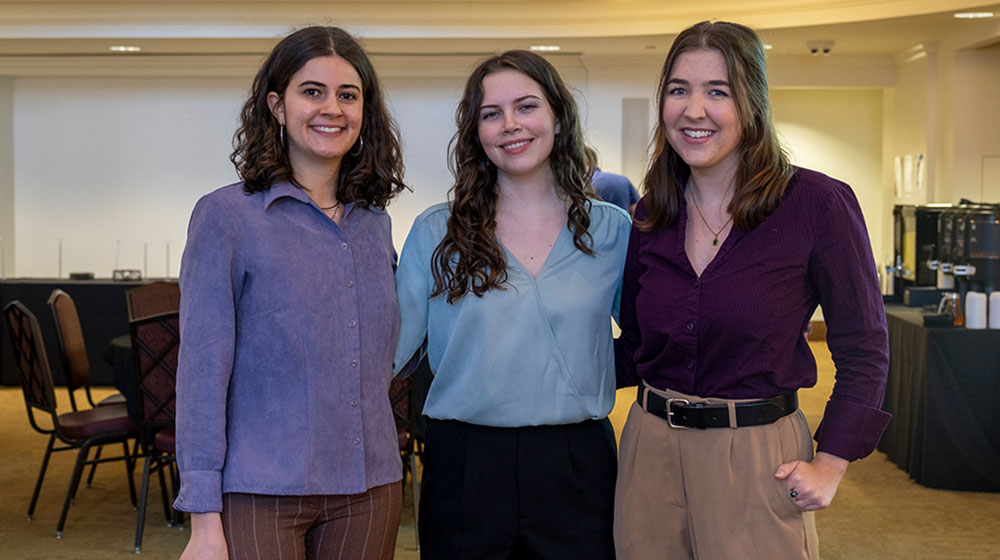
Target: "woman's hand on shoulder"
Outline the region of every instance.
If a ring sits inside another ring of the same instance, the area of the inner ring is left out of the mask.
[[[780,465],[774,476],[780,480],[786,480],[790,497],[802,511],[814,511],[823,509],[829,506],[846,471],[849,462],[847,460],[825,452],[818,452],[812,461],[794,461]]]
[[[229,560],[228,548],[221,522],[221,514],[217,512],[210,512],[206,513],[191,513],[191,536],[179,560]]]

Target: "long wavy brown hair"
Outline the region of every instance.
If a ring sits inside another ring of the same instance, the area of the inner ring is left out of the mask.
[[[276,45],[257,73],[240,114],[240,125],[233,138],[234,150],[230,156],[248,194],[266,190],[279,181],[292,179],[292,170],[280,125],[269,109],[267,98],[269,91],[284,96],[292,76],[313,58],[333,55],[342,57],[353,66],[361,78],[363,102],[362,126],[358,142],[343,158],[338,177],[337,195],[342,202],[382,208],[406,186],[403,182],[403,161],[399,145],[398,130],[386,107],[378,78],[364,50],[350,34],[337,27],[311,26],[291,33]]]
[[[658,91],[660,115],[662,116],[668,80],[675,62],[680,55],[689,51],[708,48],[719,51],[727,63],[728,77],[742,130],[738,148],[740,156],[733,197],[727,208],[733,219],[734,227],[749,231],[772,213],[781,200],[794,170],[779,141],[772,122],[766,75],[765,52],[761,40],[752,29],[735,23],[704,21],[682,31],[675,40],[664,63]],[[669,227],[678,219],[681,185],[690,177],[690,168],[668,142],[665,125],[661,117],[656,128],[654,154],[645,178],[647,215],[637,226],[644,231],[654,231]]]
[[[553,66],[539,55],[523,50],[511,50],[481,62],[470,75],[456,113],[457,131],[451,141],[449,166],[456,181],[451,190],[452,204],[446,233],[432,255],[432,271],[435,287],[432,297],[447,293],[447,302],[454,303],[470,291],[479,298],[492,289],[504,289],[507,281],[507,258],[496,236],[497,171],[482,147],[478,132],[478,117],[483,98],[482,80],[489,74],[506,70],[519,71],[540,85],[559,125],[549,160],[559,192],[569,201],[567,220],[576,248],[587,255],[593,255],[592,240],[588,231],[590,222],[588,197],[593,196],[590,179],[595,162],[592,152],[587,153],[575,100]]]

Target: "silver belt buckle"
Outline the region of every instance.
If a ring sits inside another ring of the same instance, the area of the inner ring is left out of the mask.
[[[672,418],[674,414],[671,410],[671,405],[676,402],[689,405],[691,404],[689,400],[680,398],[668,398],[666,401],[666,410],[668,426],[672,428],[679,429],[688,429],[687,426],[678,425],[673,423]]]

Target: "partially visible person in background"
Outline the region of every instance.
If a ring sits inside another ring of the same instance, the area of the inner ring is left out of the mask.
[[[630,216],[634,213],[635,208],[640,198],[638,191],[628,178],[623,175],[603,171],[595,165],[591,181],[594,191],[602,200],[616,205],[629,212]],[[592,156],[596,162],[596,153],[589,149]]]
[[[394,285],[395,254],[386,206],[404,187],[398,136],[369,58],[352,36],[336,27],[307,27],[279,41],[258,72],[243,108],[231,158],[242,181],[205,195],[194,208],[181,268],[181,340],[177,385],[177,455],[182,485],[174,508],[191,513],[191,536],[181,559],[320,559],[389,560],[393,557],[401,507],[401,461],[388,391],[400,319]]]

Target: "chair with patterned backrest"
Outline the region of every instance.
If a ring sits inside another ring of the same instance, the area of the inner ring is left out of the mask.
[[[174,465],[175,455],[175,412],[177,359],[180,341],[178,311],[172,311],[130,321],[130,329],[140,405],[140,437],[145,457],[139,500],[134,550],[138,554],[141,549],[150,473],[154,471],[158,473],[164,512],[169,527],[180,520],[179,514],[172,514],[171,498],[176,496],[179,486],[179,479]],[[169,471],[172,490],[168,493],[164,477],[164,469]]]
[[[160,282],[148,284],[126,291],[126,300],[128,312],[128,318],[130,322],[146,317],[179,310],[181,293],[177,282]]]
[[[28,510],[28,520],[32,519],[50,457],[53,452],[78,449],[77,458],[57,528],[57,538],[61,538],[70,505],[76,495],[83,468],[87,465],[121,460],[125,462],[132,504],[136,504],[135,486],[132,477],[135,462],[128,450],[128,440],[136,436],[136,426],[128,416],[124,404],[95,407],[87,410],[58,414],[51,371],[36,317],[20,301],[12,301],[4,308],[4,312],[30,423],[35,430],[49,437],[41,468]],[[88,459],[91,447],[121,442],[124,452],[120,457]],[[36,417],[36,411],[50,417],[51,427],[42,426]],[[57,439],[65,447],[55,447]]]

